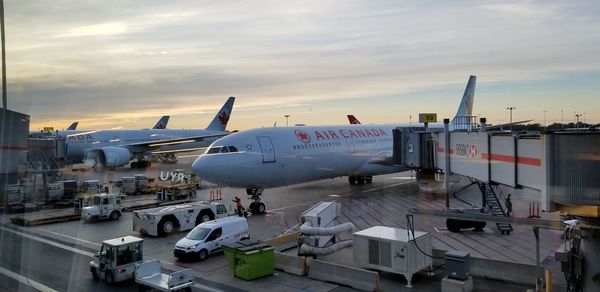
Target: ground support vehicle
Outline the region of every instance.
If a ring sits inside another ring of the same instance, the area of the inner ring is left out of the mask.
[[[137,264],[141,264],[143,260],[142,247],[143,240],[139,238],[131,236],[122,237],[103,241],[99,253],[95,255],[90,263],[90,270],[94,280],[103,279],[110,284],[127,280],[133,279]]]
[[[192,271],[189,269],[182,270],[169,274],[162,273],[160,263],[158,260],[151,260],[139,263],[135,271],[135,282],[139,284],[139,291],[146,291],[150,290],[157,291],[192,291],[191,288],[194,284],[194,277]]]
[[[228,217],[227,209],[223,203],[215,202],[198,201],[191,203],[174,205],[163,207],[158,207],[149,209],[134,211],[133,222],[133,231],[139,232],[140,234],[156,236],[165,236],[173,233],[176,229],[180,231],[190,230],[202,223],[219,218]]]
[[[118,194],[110,194],[102,193],[100,194],[95,194],[90,197],[88,205],[81,209],[81,217],[87,222],[95,222],[99,220],[107,219],[116,220],[120,218],[123,207],[122,204],[122,196]]]
[[[221,251],[223,244],[230,244],[242,240],[250,238],[248,224],[246,218],[242,218],[237,216],[232,216],[211,221],[205,222],[197,226],[182,239],[177,242],[174,249],[174,256],[181,259],[193,259],[204,260],[211,254]]]

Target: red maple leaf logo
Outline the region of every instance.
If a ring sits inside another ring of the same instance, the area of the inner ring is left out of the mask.
[[[305,143],[309,143],[310,141],[310,137],[307,133],[302,130],[295,130],[295,133],[297,137],[301,142]]]
[[[226,125],[229,120],[229,114],[228,116],[227,112],[221,112],[221,113],[218,117],[219,120],[222,125]]]

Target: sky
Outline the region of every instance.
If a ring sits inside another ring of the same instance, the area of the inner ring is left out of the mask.
[[[311,1],[237,1],[171,1],[5,0],[8,95],[8,108],[31,115],[31,129],[39,129],[48,125],[60,130],[77,120],[81,129],[122,128],[149,128],[163,115],[171,115],[169,128],[205,128],[229,95],[237,98],[228,128],[233,130],[285,124],[288,114],[290,124],[346,124],[346,114],[354,114],[364,123],[390,123],[414,121],[419,112],[436,112],[440,119],[454,116],[469,75],[478,76],[473,113],[493,123],[509,122],[508,106],[514,107],[513,120],[532,119],[537,122],[571,122],[577,112],[588,122],[600,122],[600,2],[596,1]]]

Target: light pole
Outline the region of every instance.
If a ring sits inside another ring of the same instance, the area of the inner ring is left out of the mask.
[[[575,114],[576,120],[576,128],[578,128],[579,122],[579,117],[583,115],[579,114]]]
[[[511,133],[513,129],[512,120],[512,112],[515,108],[516,110],[516,107],[510,106],[505,109],[509,110],[510,114],[510,127]]]
[[[563,109],[561,109],[561,131],[563,130],[564,120]]]
[[[289,126],[288,122],[290,115],[284,115],[284,116],[286,119],[286,127]]]
[[[543,111],[543,124],[545,128],[546,126],[546,112],[548,111],[544,110]]]

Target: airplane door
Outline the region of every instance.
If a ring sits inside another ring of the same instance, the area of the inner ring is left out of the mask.
[[[346,140],[348,149],[348,153],[355,153],[356,151],[356,146],[355,141],[348,139],[350,140]]]
[[[274,149],[270,138],[267,136],[259,136],[261,137],[257,137],[259,143],[262,151],[263,157],[263,163],[267,163],[276,162]]]

